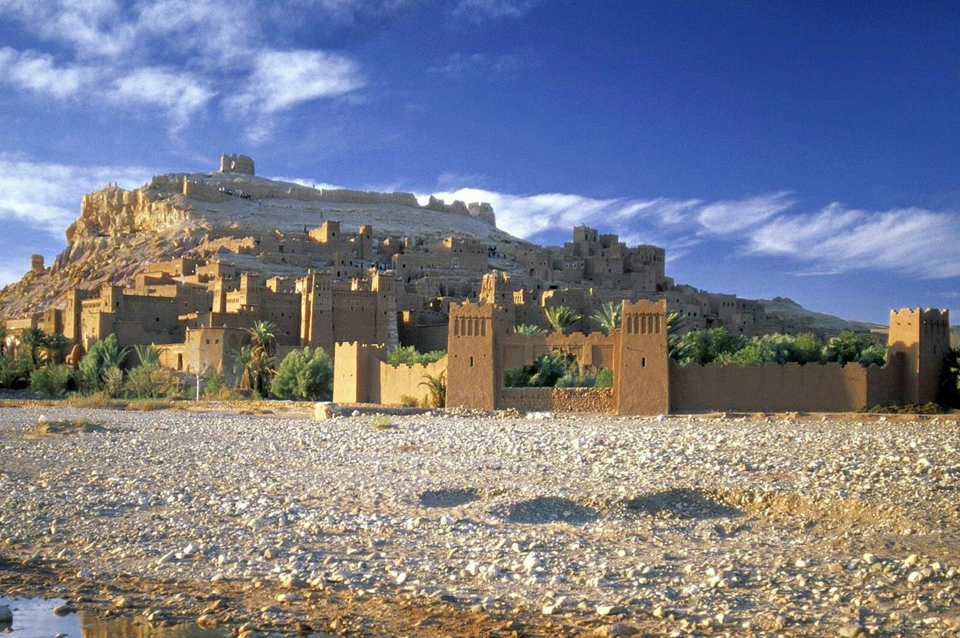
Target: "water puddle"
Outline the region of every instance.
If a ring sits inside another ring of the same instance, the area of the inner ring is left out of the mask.
[[[0,607],[7,606],[12,613],[12,623],[0,624],[0,636],[9,636],[13,638],[53,638],[57,636],[69,638],[222,638],[227,634],[218,630],[201,628],[191,623],[171,627],[155,628],[145,621],[130,617],[121,617],[105,619],[83,611],[62,616],[53,613],[53,609],[65,602],[61,599],[14,599],[0,598]]]

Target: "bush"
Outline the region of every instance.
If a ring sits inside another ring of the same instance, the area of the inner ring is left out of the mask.
[[[836,362],[843,364],[860,361],[864,353],[876,345],[875,338],[869,334],[857,333],[850,331],[845,331],[830,340],[824,348],[824,357],[827,361]]]
[[[73,372],[71,368],[62,364],[48,365],[41,368],[33,373],[30,380],[30,388],[35,392],[50,397],[56,397],[65,394],[73,378]]]
[[[434,376],[429,374],[423,374],[423,380],[418,385],[427,388],[428,396],[424,407],[441,408],[445,407],[445,400],[447,387],[445,371],[441,371],[438,375]]]
[[[122,370],[118,367],[110,367],[102,372],[102,386],[104,391],[111,397],[119,397],[123,390],[124,382],[124,375]]]
[[[86,389],[94,391],[103,390],[105,386],[104,376],[107,371],[115,368],[119,370],[125,360],[128,350],[122,347],[113,333],[107,337],[93,344],[79,363],[79,367],[83,380],[83,384]],[[112,382],[116,382],[115,377]]]
[[[284,399],[317,400],[328,400],[332,397],[333,371],[329,355],[321,348],[317,348],[311,353],[309,348],[291,351],[282,361],[271,383],[271,391],[274,396]]]
[[[613,386],[613,372],[609,368],[602,367],[597,370],[596,377],[596,387],[601,388],[609,388]]]
[[[373,417],[371,424],[374,429],[382,430],[391,428],[393,425],[392,421],[388,415],[379,414]]]
[[[66,402],[70,407],[94,409],[116,407],[118,402],[103,391],[99,391],[91,394],[72,394],[67,398]]]
[[[123,391],[128,397],[142,399],[181,398],[183,394],[183,384],[179,377],[171,370],[154,364],[147,364],[136,367],[129,371],[126,381],[123,386]]]
[[[219,371],[210,376],[203,388],[202,392],[202,396],[205,400],[218,401],[224,401],[237,400],[239,397],[238,393],[231,387],[225,375]]]
[[[401,346],[387,352],[387,363],[394,366],[403,364],[407,365],[424,364],[429,364],[440,360],[446,355],[446,351],[442,350],[432,351],[421,353],[413,346]]]
[[[15,364],[8,357],[0,357],[0,387],[7,388],[13,388],[18,386],[22,383],[23,379],[21,372]]]
[[[417,407],[421,405],[421,400],[414,396],[406,395],[405,394],[400,396],[400,402],[403,407]]]

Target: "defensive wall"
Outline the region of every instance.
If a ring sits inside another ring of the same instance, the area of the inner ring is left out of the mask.
[[[386,363],[388,348],[382,344],[366,344],[354,342],[338,342],[335,347],[333,400],[338,403],[372,403],[386,405],[401,405],[406,397],[414,397],[421,401],[429,396],[429,391],[421,384],[427,375],[436,377],[447,372],[447,357],[430,364],[394,365]]]
[[[447,405],[486,409],[502,409],[609,412],[624,415],[653,415],[677,412],[731,411],[771,412],[784,411],[853,411],[877,405],[923,404],[936,400],[942,363],[950,348],[948,311],[909,309],[891,312],[887,362],[883,367],[833,363],[745,366],[713,364],[681,366],[669,358],[666,324],[666,301],[622,302],[622,327],[609,334],[599,333],[545,334],[528,336],[512,333],[505,308],[493,303],[451,304],[448,337]],[[503,386],[505,370],[529,364],[550,351],[569,352],[582,364],[609,368],[613,374],[613,389],[603,393],[551,388],[507,388]]]

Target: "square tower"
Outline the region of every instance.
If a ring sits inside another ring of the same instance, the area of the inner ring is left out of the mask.
[[[617,413],[621,415],[651,415],[668,414],[670,405],[669,388],[669,367],[668,338],[666,320],[666,300],[656,302],[641,300],[633,303],[624,300],[622,308],[622,320],[619,336],[615,397]]]
[[[950,326],[948,310],[915,308],[891,311],[890,325],[888,339],[888,359],[901,352],[904,359],[904,376],[901,383],[903,404],[925,404],[937,400],[940,376],[944,359],[950,349]]]

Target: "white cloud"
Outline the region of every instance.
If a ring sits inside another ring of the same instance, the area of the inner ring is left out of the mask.
[[[740,232],[752,227],[790,208],[793,204],[788,198],[788,192],[780,192],[774,194],[759,196],[744,200],[720,201],[709,204],[701,208],[698,214],[698,221],[707,231],[717,234],[727,234]]]
[[[490,19],[517,18],[521,17],[534,6],[539,3],[539,0],[459,0],[452,10],[452,14],[456,17],[478,22]]]
[[[143,169],[106,166],[81,167],[52,163],[39,163],[0,153],[0,220],[16,219],[41,231],[60,236],[79,215],[81,198],[84,194],[98,189],[108,182],[116,182],[123,187],[132,188],[145,183],[151,174]]]
[[[160,67],[151,67],[138,69],[114,82],[111,97],[120,103],[131,104],[146,104],[159,106],[166,110],[173,123],[174,130],[180,130],[196,112],[203,108],[216,94],[201,81],[187,72],[179,72]]]
[[[82,88],[96,79],[97,71],[91,67],[80,65],[58,65],[52,56],[34,51],[18,51],[9,47],[0,47],[0,81],[38,93],[61,99],[76,95]]]
[[[341,55],[313,50],[298,50],[286,51],[264,50],[257,53],[253,65],[253,71],[241,92],[229,100],[229,104],[238,108],[270,114],[288,109],[300,103],[317,99],[340,96],[356,90],[365,84],[357,63],[351,59]]]
[[[923,278],[960,277],[960,213],[953,211],[940,212],[917,208],[876,211],[853,210],[836,203],[814,212],[799,212],[786,191],[737,200],[718,201],[622,198],[600,199],[565,193],[514,195],[477,188],[448,189],[435,195],[449,202],[454,200],[491,202],[496,212],[499,227],[524,239],[546,232],[569,233],[574,224],[589,224],[607,232],[617,232],[627,244],[652,243],[666,247],[672,261],[712,242],[724,242],[727,252],[784,257],[803,265],[799,275],[830,275],[866,269],[890,271]]]

